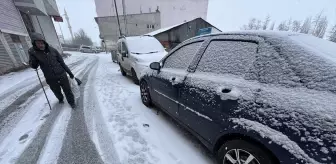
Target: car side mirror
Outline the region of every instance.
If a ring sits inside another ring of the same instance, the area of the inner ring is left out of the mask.
[[[127,57],[127,52],[126,51],[122,51],[121,55],[122,53],[122,57]]]
[[[160,70],[161,67],[159,62],[154,62],[150,64],[150,68],[154,70]]]

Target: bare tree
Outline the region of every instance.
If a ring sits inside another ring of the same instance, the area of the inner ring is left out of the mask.
[[[313,25],[312,31],[311,31],[314,36],[314,34],[316,29],[323,16],[323,11],[322,11],[317,14],[316,15],[313,20],[312,23],[312,27]]]
[[[335,24],[330,32],[329,39],[329,40],[336,43],[336,26]]]
[[[256,26],[256,18],[251,18],[253,19],[250,19],[248,24],[243,26],[243,29],[247,30],[251,30],[255,28]]]
[[[262,28],[262,24],[261,20],[257,20],[256,27],[255,25],[255,30],[260,30]]]
[[[274,30],[275,25],[275,21],[274,20],[269,29],[270,30]]]
[[[296,20],[294,21],[293,21],[291,30],[294,32],[299,32],[301,28],[301,21]]]
[[[285,27],[285,31],[290,31],[290,30],[292,27],[292,21],[293,23],[292,18],[290,18],[287,22],[286,26]]]
[[[270,20],[270,16],[268,15],[267,15],[264,22],[263,23],[263,28],[261,29],[266,30],[267,30]]]
[[[92,40],[91,39],[86,33],[83,29],[80,29],[76,34],[75,32],[74,41],[73,39],[73,44],[83,45],[92,46],[93,44]]]
[[[301,25],[300,33],[303,33],[308,34],[310,32],[311,28],[312,21],[312,17],[310,16],[311,17],[307,17],[304,22],[302,26]]]
[[[316,15],[313,22],[313,28],[312,35],[317,36],[315,37],[323,38],[325,34],[328,24],[328,20],[326,16],[323,16],[323,12],[322,11]]]
[[[288,31],[287,21],[286,23],[286,21],[282,21],[278,26],[277,30],[278,29],[280,31]]]

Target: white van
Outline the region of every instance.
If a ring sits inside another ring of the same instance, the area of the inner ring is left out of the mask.
[[[122,75],[124,76],[128,75],[131,76],[135,84],[139,84],[139,77],[141,76],[141,72],[148,68],[149,68],[150,63],[160,61],[167,53],[162,45],[155,37],[149,36],[135,36],[133,37],[124,37],[118,40],[117,44],[118,46],[117,57],[118,55],[118,61]]]

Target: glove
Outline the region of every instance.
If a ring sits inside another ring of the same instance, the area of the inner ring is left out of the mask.
[[[71,73],[70,75],[69,73],[70,78],[73,79],[74,77],[75,76]]]

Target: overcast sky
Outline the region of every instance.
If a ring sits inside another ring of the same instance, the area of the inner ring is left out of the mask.
[[[223,31],[231,31],[238,30],[253,17],[260,19],[264,19],[268,15],[270,15],[272,21],[276,21],[276,24],[284,20],[291,18],[294,20],[303,20],[308,16],[313,16],[321,11],[328,16],[330,26],[336,23],[336,0],[209,0],[208,15],[208,21]],[[96,16],[95,5],[94,0],[57,0],[58,7],[62,16],[64,13],[64,7],[67,10],[74,33],[75,32],[82,28],[87,32],[94,42],[100,43],[98,26],[94,20]],[[70,39],[70,34],[66,22],[60,23],[63,33],[66,39]],[[57,22],[55,24],[56,29],[59,34],[60,32],[60,28]],[[86,12],[78,12],[84,10]],[[81,10],[77,9],[81,8]]]

